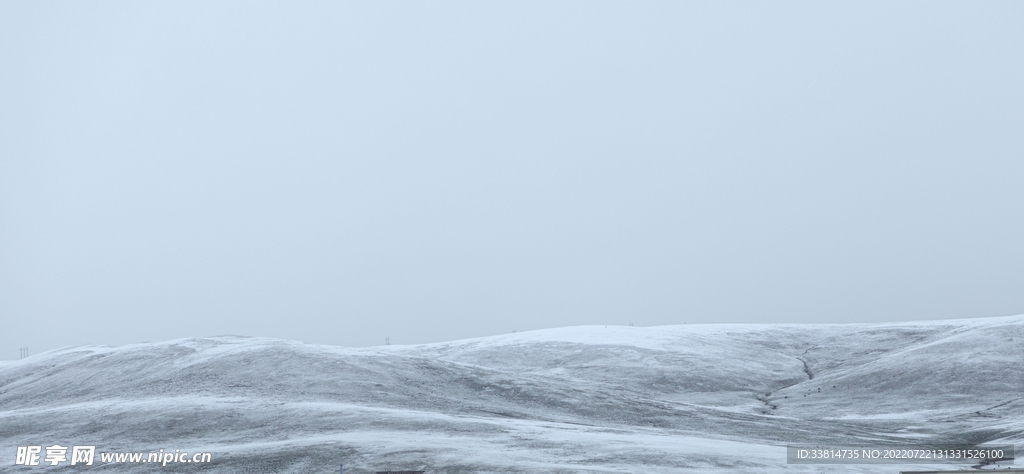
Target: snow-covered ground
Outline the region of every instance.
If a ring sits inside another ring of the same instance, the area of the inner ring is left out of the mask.
[[[879,445],[937,443],[1023,444],[1024,438],[1024,316],[963,320],[861,325],[685,325],[642,328],[606,326],[571,327],[433,344],[352,349],[261,338],[225,337],[180,340],[115,347],[83,347],[59,350],[0,365],[0,472],[95,470],[102,472],[259,472],[334,473],[343,462],[348,473],[418,468],[430,472],[896,472],[909,469],[958,468],[950,465],[787,465],[785,444]],[[214,453],[212,464],[96,464],[92,466],[14,466],[16,446],[55,445],[96,445],[98,452],[175,450]]]

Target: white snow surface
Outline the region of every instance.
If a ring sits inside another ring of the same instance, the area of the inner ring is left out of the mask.
[[[53,351],[0,365],[0,448],[10,458],[0,461],[0,472],[83,470],[82,466],[13,466],[17,446],[96,445],[99,452],[175,450],[213,453],[213,464],[96,464],[83,469],[103,472],[230,472],[333,473],[344,462],[347,473],[405,469],[457,473],[494,472],[896,472],[909,469],[958,468],[950,465],[787,465],[785,444],[912,445],[935,443],[1021,444],[1024,439],[1024,316],[962,320],[850,325],[685,325],[654,327],[590,326],[543,330],[433,344],[352,349],[262,338],[228,336],[109,347],[88,346]]]

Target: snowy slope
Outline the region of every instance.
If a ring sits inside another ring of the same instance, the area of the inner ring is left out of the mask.
[[[209,465],[96,465],[93,469],[105,472],[333,472],[344,462],[348,473],[392,469],[426,469],[430,472],[729,472],[896,472],[909,466],[786,465],[785,443],[999,442],[1021,444],[1024,439],[1024,317],[1014,317],[872,325],[691,325],[656,327],[572,327],[426,345],[352,349],[259,338],[225,337],[181,340],[119,347],[84,347],[55,351],[0,365],[0,448],[10,459],[0,462],[2,472],[81,468],[12,466],[17,445],[91,444],[101,451],[211,451],[215,462]]]

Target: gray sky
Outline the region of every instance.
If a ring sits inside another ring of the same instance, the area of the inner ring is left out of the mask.
[[[863,322],[991,316],[1024,313],[1024,2],[534,2],[7,2],[0,8],[0,359],[69,345],[114,344],[221,334],[246,334],[343,345],[428,342],[566,325],[722,322]]]

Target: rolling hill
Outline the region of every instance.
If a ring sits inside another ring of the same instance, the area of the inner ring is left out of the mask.
[[[76,470],[84,466],[13,466],[17,446],[95,445],[98,452],[151,452],[161,450],[212,453],[212,463],[155,465],[97,462],[83,468],[100,472],[259,472],[332,473],[344,462],[347,473],[407,469],[447,472],[895,472],[907,465],[787,465],[785,444],[871,444],[974,443],[1021,444],[1024,439],[1024,316],[962,320],[850,325],[687,325],[652,327],[589,326],[552,329],[425,345],[346,348],[270,339],[227,336],[108,347],[76,347],[0,363],[0,446],[11,457],[1,464],[4,472]]]

